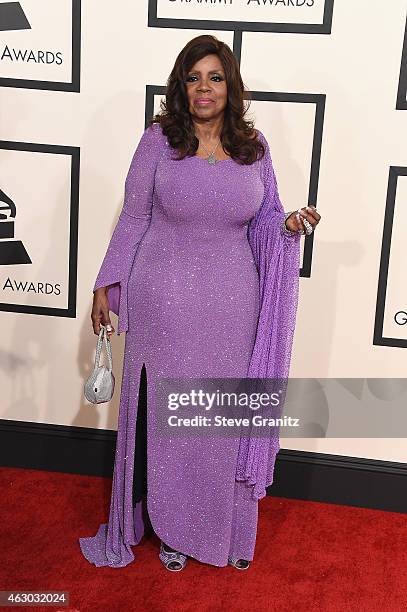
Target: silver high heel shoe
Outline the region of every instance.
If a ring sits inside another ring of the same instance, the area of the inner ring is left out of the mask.
[[[182,553],[176,551],[172,552],[166,551],[164,547],[164,543],[165,542],[161,541],[160,548],[159,557],[161,561],[164,565],[169,571],[181,571],[185,566],[187,562],[187,556]]]
[[[250,561],[242,559],[235,559],[231,557],[228,557],[228,564],[240,570],[247,570],[250,566]]]

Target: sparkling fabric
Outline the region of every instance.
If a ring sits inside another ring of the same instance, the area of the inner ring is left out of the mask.
[[[141,503],[133,504],[132,496],[138,392],[141,368],[145,363],[147,376],[147,509],[154,531],[169,546],[206,563],[225,567],[228,555],[239,552],[252,556],[257,522],[257,503],[272,480],[275,457],[279,449],[278,438],[248,439],[238,434],[231,436],[162,437],[156,434],[156,405],[155,388],[160,377],[231,377],[287,375],[296,313],[299,270],[299,235],[283,232],[284,210],[280,202],[268,144],[261,131],[258,135],[266,145],[266,156],[247,167],[227,158],[212,165],[195,155],[181,161],[171,160],[172,150],[157,123],[145,130],[134,155],[126,181],[123,207],[93,289],[109,286],[108,296],[110,308],[119,315],[117,333],[126,332],[115,462],[108,524],[101,525],[96,536],[79,539],[83,555],[97,566],[123,567],[135,559],[131,546],[139,543],[144,532]],[[234,519],[237,499],[247,507],[247,529]]]

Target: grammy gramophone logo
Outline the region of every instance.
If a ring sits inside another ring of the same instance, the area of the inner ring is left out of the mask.
[[[27,264],[32,262],[21,240],[15,239],[15,229],[16,207],[13,201],[0,188],[0,265],[21,264]]]
[[[0,30],[5,31],[27,29],[31,28],[20,2],[5,2],[0,5]]]

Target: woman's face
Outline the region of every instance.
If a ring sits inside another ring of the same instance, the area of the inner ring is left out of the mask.
[[[197,119],[206,120],[214,119],[223,113],[227,103],[227,87],[224,69],[220,60],[216,54],[209,54],[197,62],[188,73],[186,77],[186,88],[189,110],[193,118]]]

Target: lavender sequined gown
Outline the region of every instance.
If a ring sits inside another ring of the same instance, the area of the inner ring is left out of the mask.
[[[231,550],[232,515],[236,501],[236,486],[240,486],[239,495],[245,497],[250,517],[247,537],[253,539],[255,514],[248,484],[234,481],[239,439],[219,435],[190,439],[154,438],[155,386],[159,376],[180,377],[246,377],[255,336],[259,312],[259,276],[247,236],[247,225],[261,205],[264,189],[261,172],[262,159],[251,165],[241,165],[232,160],[222,160],[213,165],[196,156],[177,161],[169,159],[174,153],[157,123],[145,130],[134,155],[127,179],[124,206],[94,288],[121,283],[118,332],[126,330],[124,369],[122,381],[115,466],[109,523],[101,525],[96,537],[79,539],[83,555],[96,565],[124,566],[135,558],[130,546],[138,543],[144,533],[140,502],[133,508],[131,503],[134,461],[134,445],[140,372],[144,362],[147,374],[147,491],[147,508],[154,532],[170,546],[203,562],[224,567]]]

